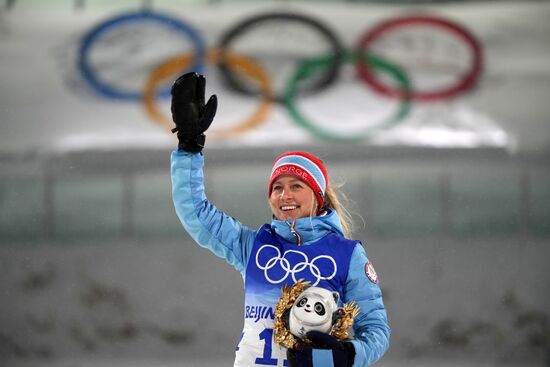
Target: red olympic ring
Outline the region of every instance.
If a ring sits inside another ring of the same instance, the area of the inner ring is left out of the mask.
[[[368,51],[369,47],[384,34],[388,32],[404,26],[415,25],[427,25],[442,29],[452,33],[464,41],[469,48],[473,57],[472,66],[466,75],[462,76],[460,82],[442,89],[431,91],[414,91],[414,86],[411,96],[413,100],[426,102],[453,97],[471,88],[476,84],[482,69],[482,57],[481,46],[471,33],[461,26],[448,20],[437,17],[423,15],[402,17],[387,20],[379,24],[366,33],[360,40],[357,47],[358,53],[362,54]],[[358,62],[356,66],[360,77],[365,81],[375,90],[384,95],[402,98],[402,90],[389,86],[378,79],[374,71],[365,63]]]

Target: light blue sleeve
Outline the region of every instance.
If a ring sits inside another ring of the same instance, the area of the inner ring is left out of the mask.
[[[218,256],[224,259],[238,270],[243,277],[256,234],[256,232],[218,209],[207,200],[204,190],[204,178],[203,173],[204,159],[202,153],[190,153],[182,151],[174,151],[171,156],[172,196],[176,212],[185,229],[196,242],[201,246],[208,249]]]
[[[366,266],[369,260],[365,251],[362,245],[359,242],[354,249],[350,263],[348,275],[344,292],[344,302],[348,303],[352,301],[356,302],[360,308],[360,312],[355,320],[353,329],[355,334],[354,339],[350,341],[353,345],[356,353],[353,367],[363,367],[368,366],[379,360],[389,347],[390,330],[380,288],[378,284],[369,279],[366,272]]]

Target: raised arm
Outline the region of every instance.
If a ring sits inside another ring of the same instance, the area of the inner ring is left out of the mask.
[[[217,255],[225,259],[244,275],[244,271],[256,232],[219,210],[207,200],[204,190],[203,166],[204,162],[202,151],[205,141],[205,132],[212,122],[216,112],[217,104],[217,99],[214,94],[205,105],[205,77],[196,73],[188,73],[177,79],[172,88],[172,117],[176,126],[172,132],[177,132],[178,142],[178,150],[172,153],[171,160],[172,194],[176,212],[185,229],[200,246],[207,248]]]
[[[215,254],[223,258],[243,274],[254,239],[256,232],[219,210],[207,200],[204,190],[203,165],[204,161],[202,153],[191,153],[179,150],[172,153],[171,160],[172,196],[176,212],[184,227],[197,244],[210,250]]]

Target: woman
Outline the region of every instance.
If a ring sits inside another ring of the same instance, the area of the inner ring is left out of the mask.
[[[390,331],[376,274],[360,242],[347,239],[344,228],[349,228],[340,216],[338,200],[329,186],[328,175],[322,160],[306,152],[286,152],[274,161],[268,186],[268,202],[273,214],[273,221],[256,230],[249,228],[215,208],[207,199],[204,193],[203,164],[204,133],[210,125],[216,113],[217,101],[215,94],[204,104],[205,78],[197,73],[188,73],[177,79],[172,88],[172,116],[175,123],[179,143],[171,158],[173,198],[177,214],[185,228],[196,242],[224,259],[241,273],[245,282],[245,319],[242,337],[237,347],[234,365],[240,367],[273,365],[278,366],[317,367],[324,366],[368,366],[380,358],[388,348]],[[314,345],[299,344],[287,350],[274,342],[273,335],[274,308],[280,296],[283,285],[293,285],[299,279],[304,279],[319,287],[338,292],[342,303],[354,301],[361,307],[354,324],[354,339],[342,343],[328,334],[311,332],[307,335]]]

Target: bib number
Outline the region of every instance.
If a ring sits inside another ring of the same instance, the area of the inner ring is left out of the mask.
[[[274,366],[278,366],[278,359],[273,358],[273,329],[269,328],[265,328],[259,335],[259,339],[264,341],[264,345],[262,357],[255,358],[255,364],[259,365]],[[288,366],[288,362],[285,358],[283,361],[283,366]],[[240,350],[239,346],[237,346],[237,350]]]

